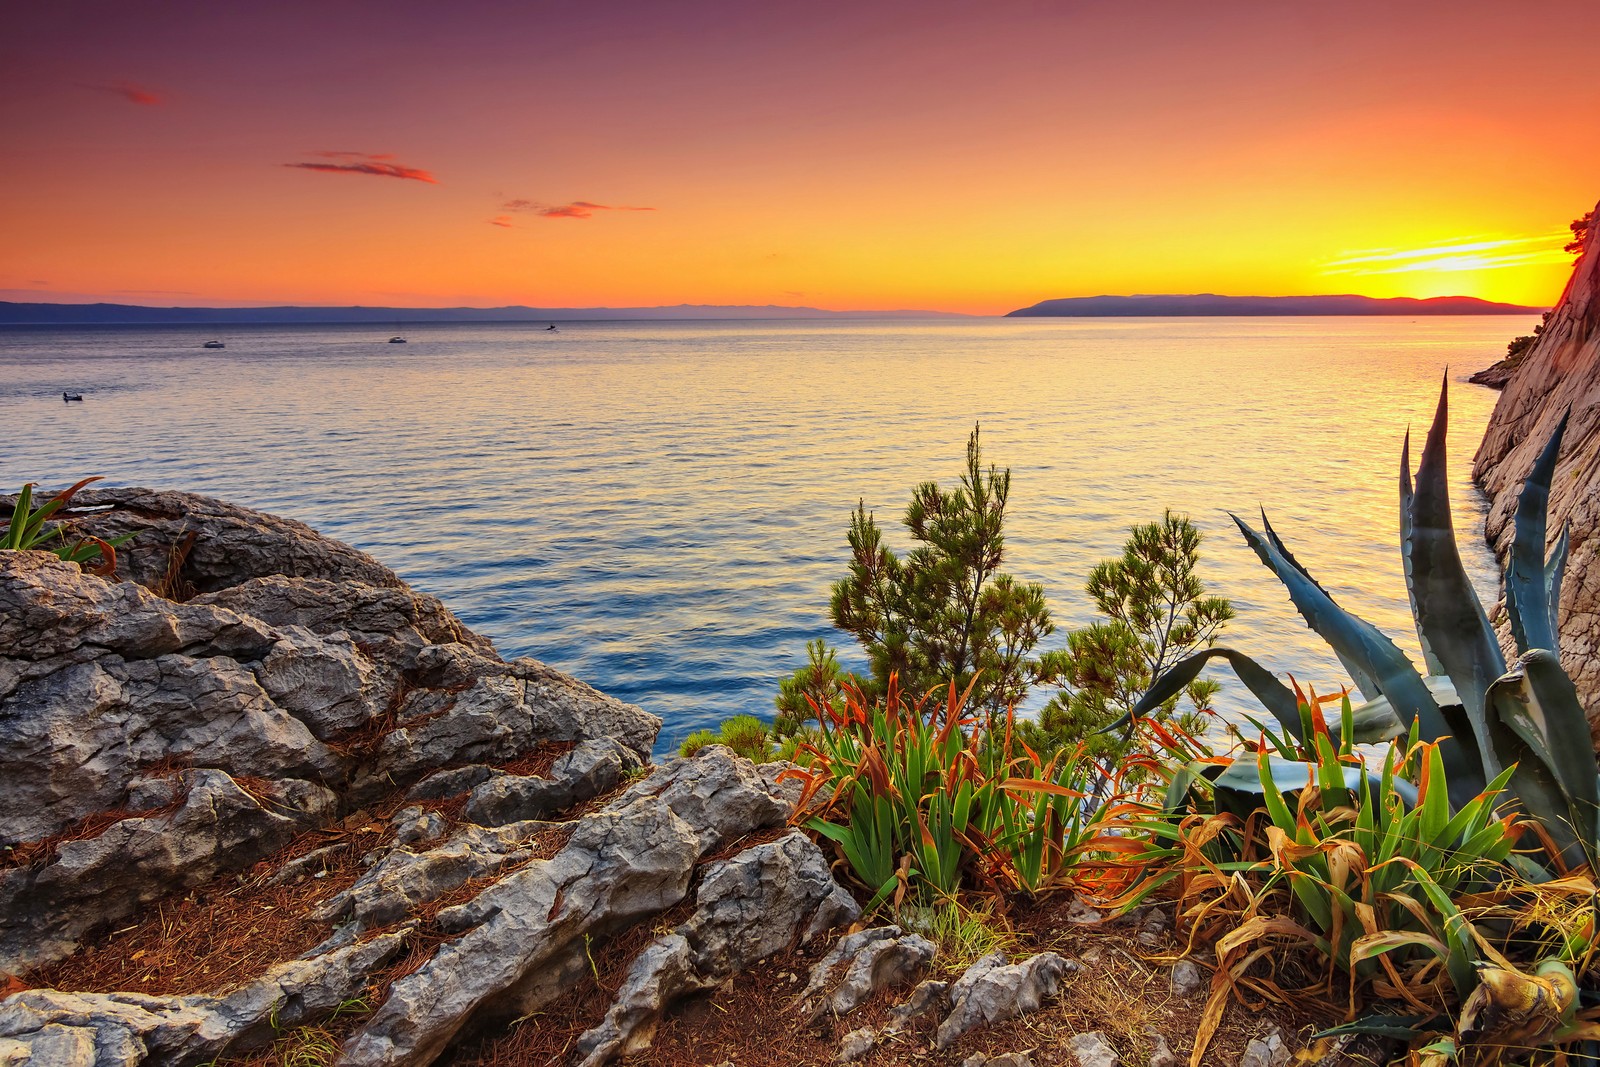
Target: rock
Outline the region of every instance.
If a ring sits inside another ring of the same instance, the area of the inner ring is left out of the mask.
[[[51,990],[26,990],[0,1003],[0,1036],[24,1048],[32,1058],[18,1061],[36,1067],[49,1064],[135,1067],[146,1062],[196,1063],[217,1058],[224,1050],[244,1049],[269,1042],[281,1031],[327,1015],[363,989],[368,973],[404,948],[404,932],[394,932],[317,958],[286,963],[223,996],[152,997],[129,993],[70,993]],[[85,1048],[91,1050],[87,1059],[58,1058],[77,1055]]]
[[[962,1061],[961,1067],[1035,1067],[1032,1058],[1022,1053],[1009,1053],[992,1057],[980,1052],[971,1055]]]
[[[634,785],[611,806],[625,805],[638,796],[659,796],[668,806],[697,828],[703,852],[722,850],[744,834],[784,823],[793,807],[770,787],[754,764],[721,745],[702,748],[695,758],[670,761]]]
[[[1174,996],[1189,998],[1200,992],[1204,985],[1204,977],[1198,965],[1189,959],[1181,959],[1172,969],[1169,982],[1170,991]]]
[[[0,978],[64,957],[105,924],[126,920],[162,897],[209,881],[205,894],[273,892],[338,872],[355,879],[303,918],[330,927],[322,944],[231,989],[174,996],[27,989],[0,1002],[0,1067],[187,1065],[244,1055],[294,1028],[322,1023],[363,990],[387,990],[340,1051],[343,1067],[425,1067],[462,1035],[539,1011],[589,972],[591,947],[673,908],[699,879],[693,912],[636,956],[608,1016],[579,1043],[591,1066],[647,1046],[661,1012],[675,997],[720,986],[759,960],[859,917],[817,846],[796,830],[751,846],[790,817],[797,786],[717,745],[626,785],[648,758],[659,721],[530,659],[506,663],[434,600],[413,592],[377,562],[295,524],[189,495],[119,489],[96,496],[109,509],[81,519],[86,534],[140,531],[120,582],[89,575],[43,552],[0,552],[0,847]],[[902,981],[933,949],[923,938],[904,938],[840,960],[847,992]],[[557,825],[544,819],[621,788],[605,805]],[[232,873],[293,843],[295,859],[235,877]],[[943,1004],[934,985],[924,986],[919,1011]],[[401,955],[433,944],[425,959]],[[184,530],[197,534],[185,558]]]
[[[525,777],[495,773],[472,789],[464,814],[475,822],[490,826],[519,821],[546,818],[613,788],[621,782],[625,774],[640,766],[638,754],[609,738],[597,738],[582,742],[554,763],[549,778]]]
[[[1099,1030],[1075,1035],[1067,1041],[1067,1045],[1076,1067],[1120,1067],[1120,1058]]]
[[[270,806],[243,790],[232,777],[218,769],[182,771],[173,782],[161,783],[174,802],[116,822],[96,836],[62,842],[43,863],[0,871],[0,974],[23,963],[57,959],[70,953],[82,937],[110,918],[120,918],[168,894],[205,882],[221,871],[267,855],[332,814],[335,802],[332,793],[311,783],[280,781]]]
[[[948,1005],[949,982],[932,979],[927,979],[917,985],[908,999],[890,1010],[891,1026],[899,1030],[913,1020],[943,1009]]]
[[[1249,1041],[1239,1063],[1239,1067],[1284,1067],[1291,1060],[1291,1053],[1278,1031],[1274,1029],[1263,1038],[1256,1038]]]
[[[1159,947],[1164,940],[1173,923],[1171,917],[1163,907],[1153,906],[1146,910],[1140,920],[1137,938],[1142,945],[1151,948]]]
[[[1183,1061],[1171,1048],[1165,1036],[1153,1030],[1146,1033],[1151,1045],[1151,1050],[1148,1062],[1149,1067],[1179,1067]]]
[[[1046,999],[1056,994],[1065,975],[1078,969],[1078,965],[1052,952],[1038,954],[1019,964],[1006,965],[1004,953],[994,953],[974,963],[949,989],[950,1013],[940,1024],[935,1037],[936,1048],[944,1049],[971,1029],[1036,1011]]]
[[[475,878],[484,878],[528,856],[526,844],[551,824],[532,822],[494,828],[467,825],[437,847],[418,852],[398,846],[381,857],[354,885],[329,899],[318,910],[318,917],[329,922],[354,925],[357,930],[384,926],[398,921],[421,904],[431,902]]]
[[[1474,461],[1473,478],[1492,500],[1485,533],[1503,562],[1514,536],[1514,514],[1522,483],[1564,412],[1571,412],[1549,498],[1548,539],[1553,542],[1564,524],[1569,528],[1570,550],[1560,604],[1560,655],[1586,706],[1592,734],[1600,739],[1600,239],[1591,238],[1566,287],[1538,337],[1509,378],[1497,402]],[[1508,623],[1500,616],[1502,643],[1509,646]]]
[[[837,1062],[846,1063],[853,1062],[862,1058],[872,1051],[878,1041],[878,1032],[871,1027],[852,1030],[842,1038],[835,1058]]]
[[[933,958],[937,947],[919,935],[906,935],[897,925],[865,929],[843,937],[810,971],[807,984],[795,998],[796,1008],[807,1021],[814,1020],[826,1008],[840,1016],[850,1013],[878,990],[904,984],[918,968]],[[825,995],[841,969],[844,973],[830,995]]]
[[[553,1000],[583,968],[585,938],[606,937],[676,904],[686,893],[696,861],[751,830],[782,821],[788,810],[768,792],[754,764],[714,745],[639,782],[605,808],[578,821],[569,843],[551,859],[534,861],[496,881],[469,902],[439,911],[437,924],[452,935],[418,971],[394,982],[387,1000],[345,1044],[344,1065],[429,1064],[467,1025],[519,1017]],[[733,955],[776,943],[777,933],[753,934],[764,918],[730,889],[697,925],[685,924],[682,943],[664,943],[629,975],[632,988],[620,1004],[615,1036],[596,1035],[595,1048],[608,1039],[622,1042],[648,1015],[650,988],[691,987],[701,966],[711,971]],[[714,887],[759,884],[775,866],[788,865],[795,873],[781,892],[771,877],[774,897],[813,900],[812,910],[843,907],[818,853],[810,874],[796,835],[790,834],[750,861],[731,860],[706,875]],[[748,944],[731,945],[736,937],[748,938]]]
[[[118,556],[126,581],[107,581],[43,552],[0,552],[0,849],[0,976],[61,958],[84,936],[157,898],[269,856],[297,833],[452,767],[482,767],[478,787],[502,764],[559,741],[574,746],[538,787],[556,804],[574,803],[610,788],[649,755],[659,721],[534,661],[502,662],[486,640],[466,629],[436,600],[413,591],[375,560],[292,522],[192,495],[132,489],[85,491],[73,503],[105,509],[73,517],[81,532],[103,537],[138,534]],[[419,814],[396,830],[407,846],[429,846],[449,833],[445,819]],[[487,822],[519,822],[510,797]]]
[[[635,959],[615,1001],[602,1023],[579,1037],[576,1048],[582,1067],[597,1067],[615,1057],[647,1049],[661,1015],[672,1002],[691,993],[713,989],[735,973],[797,941],[805,943],[813,933],[853,920],[860,912],[854,901],[831,878],[825,856],[804,834],[794,831],[774,842],[753,847],[730,859],[707,866],[701,882],[695,913],[671,933],[658,938]]]
[[[1101,923],[1106,919],[1104,913],[1088,905],[1079,897],[1074,897],[1068,906],[1065,918],[1068,923],[1079,925],[1093,925]]]

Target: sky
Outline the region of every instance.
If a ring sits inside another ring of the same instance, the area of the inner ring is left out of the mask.
[[[672,2],[425,2],[119,3],[55,0],[12,7],[0,39],[0,299],[169,305],[632,306],[701,303],[1000,313],[1052,297],[1137,293],[1464,295],[1543,306],[1554,302],[1570,270],[1567,224],[1600,198],[1600,79],[1593,75],[1594,0],[1166,2],[676,0]]]

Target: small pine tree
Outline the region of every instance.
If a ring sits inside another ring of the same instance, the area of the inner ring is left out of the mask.
[[[1039,676],[1039,661],[1031,655],[1036,644],[1053,630],[1041,585],[1019,582],[999,570],[1004,560],[1004,516],[1010,488],[1010,471],[982,465],[980,430],[975,426],[967,442],[966,469],[959,487],[948,491],[929,481],[915,489],[902,521],[917,544],[903,559],[886,546],[874,517],[859,503],[847,537],[853,554],[848,575],[833,586],[830,607],[834,625],[855,637],[866,652],[871,669],[868,691],[881,695],[891,673],[898,673],[903,689],[919,694],[954,681],[961,690],[978,677],[970,706],[993,717],[1021,700]]]
[[[808,662],[780,681],[774,700],[777,712],[773,733],[780,739],[795,736],[807,721],[817,718],[817,711],[838,710],[844,706],[844,685],[860,682],[854,675],[841,669],[836,651],[828,647],[822,638],[807,642]]]
[[[1587,245],[1587,241],[1592,234],[1595,220],[1595,212],[1591,210],[1569,224],[1569,228],[1573,235],[1573,239],[1563,247],[1564,251],[1581,257]]]
[[[1157,675],[1180,659],[1211,644],[1219,631],[1234,614],[1227,598],[1206,595],[1196,570],[1202,536],[1187,518],[1168,511],[1161,522],[1135,526],[1120,558],[1100,562],[1090,574],[1086,588],[1103,620],[1069,634],[1067,648],[1043,655],[1043,674],[1061,679],[1062,689],[1042,711],[1037,722],[1019,724],[1024,740],[1038,751],[1052,752],[1084,742],[1090,755],[1108,767],[1121,762],[1129,748],[1122,736],[1097,733],[1133,707]],[[1178,715],[1178,725],[1190,733],[1199,731],[1219,684],[1202,678],[1186,689],[1189,708],[1179,713],[1177,697],[1153,716],[1162,721]]]

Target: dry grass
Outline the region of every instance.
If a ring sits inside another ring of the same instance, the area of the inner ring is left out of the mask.
[[[242,874],[221,876],[181,898],[159,902],[140,920],[90,941],[72,957],[24,976],[27,985],[96,992],[131,991],[156,995],[200,993],[228,988],[254,978],[276,964],[293,959],[328,937],[332,928],[310,916],[318,906],[355,882],[366,869],[360,861],[363,854],[387,842],[392,832],[386,824],[367,819],[361,823],[308,832]],[[330,845],[334,849],[297,879],[274,885],[270,880],[285,864]]]
[[[60,846],[66,843],[98,837],[119,822],[135,818],[152,819],[170,816],[182,807],[188,798],[187,788],[180,785],[170,802],[154,808],[136,810],[123,807],[97,812],[75,821],[56,833],[41,839],[12,846],[0,852],[0,870],[48,865],[58,857]],[[164,777],[173,772],[151,771],[149,777]]]

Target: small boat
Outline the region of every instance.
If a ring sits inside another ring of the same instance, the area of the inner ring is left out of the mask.
[[[552,323],[547,326],[547,332],[560,332],[555,325]]]
[[[389,338],[387,343],[394,344],[402,344],[407,343],[406,337],[396,335]]]
[[[81,402],[85,399],[81,393],[69,393],[64,390],[62,396],[64,402]]]
[[[205,342],[202,347],[206,349],[224,349],[226,344],[222,341],[213,339]]]

